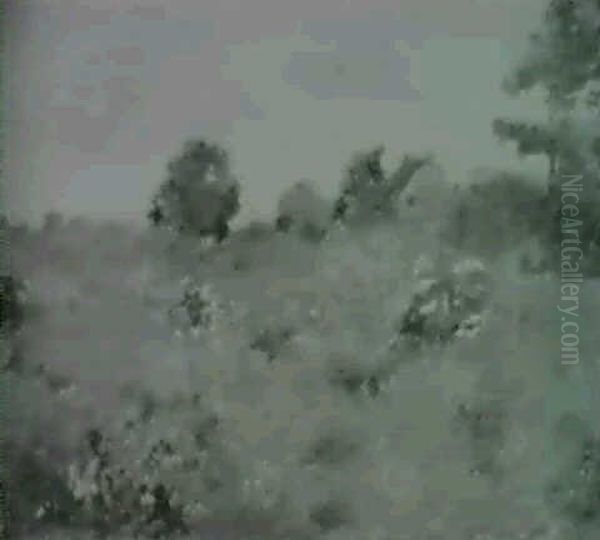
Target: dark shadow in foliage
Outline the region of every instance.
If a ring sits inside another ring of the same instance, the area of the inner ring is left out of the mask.
[[[334,388],[338,388],[347,395],[356,397],[361,396],[376,397],[380,392],[385,379],[385,375],[382,369],[367,369],[354,365],[339,361],[334,363],[329,368],[328,381]]]
[[[363,388],[368,376],[365,370],[351,366],[339,366],[331,369],[329,379],[330,382],[333,386],[338,387],[348,394],[353,395],[358,394]]]
[[[310,511],[310,519],[319,529],[321,533],[327,533],[341,528],[350,524],[352,520],[352,512],[349,504],[338,498],[333,498],[322,503],[315,505]]]
[[[173,506],[170,501],[171,497],[168,491],[163,484],[159,483],[150,490],[154,501],[151,512],[148,518],[148,525],[152,526],[151,535],[155,538],[167,538],[175,533],[182,533],[184,534],[189,532],[183,521],[183,514],[181,508]]]
[[[22,347],[19,345],[14,345],[14,343],[9,352],[8,363],[6,367],[7,370],[20,375],[24,375],[26,365]]]
[[[481,323],[481,315],[489,299],[489,286],[486,282],[485,276],[472,276],[471,280],[479,279],[482,285],[469,292],[462,288],[459,283],[451,277],[443,278],[432,283],[426,290],[415,294],[408,308],[400,320],[398,327],[398,335],[401,341],[408,344],[410,348],[414,349],[424,345],[445,345],[451,342],[463,333],[477,332]]]
[[[549,267],[557,272],[561,271],[562,249],[566,244],[581,249],[581,258],[578,263],[586,276],[593,277],[600,276],[600,201],[589,201],[581,200],[577,203],[578,215],[572,219],[563,215],[561,203],[557,201],[552,204],[549,215],[547,232],[545,239],[549,254]],[[563,241],[568,242],[563,245]]]
[[[21,328],[25,315],[24,297],[26,292],[25,284],[19,279],[9,275],[7,276],[0,276],[0,324],[3,330],[7,330],[10,333],[14,332]]]
[[[254,338],[250,344],[250,348],[265,354],[269,362],[272,362],[281,353],[283,349],[290,341],[294,335],[293,329],[287,326],[276,326],[278,327],[268,328],[263,330]]]
[[[258,221],[251,221],[248,225],[237,232],[235,236],[242,241],[251,244],[262,241],[267,240],[272,237],[274,231],[273,226],[269,223]]]
[[[10,529],[15,533],[33,532],[42,527],[52,524],[64,526],[72,525],[77,523],[80,509],[65,481],[58,472],[53,469],[52,465],[29,449],[8,444],[3,451],[3,455],[7,456],[10,464],[6,493],[9,506]]]
[[[181,300],[167,311],[169,316],[174,322],[178,312],[184,314],[187,325],[192,329],[204,328],[209,329],[213,321],[213,303],[206,289],[200,286],[190,279],[185,285]]]
[[[326,433],[319,435],[308,448],[303,458],[303,463],[307,465],[334,466],[344,463],[353,457],[358,451],[359,447],[357,443],[351,435],[339,429],[334,429]]]
[[[283,232],[287,232],[291,229],[293,222],[292,216],[287,215],[279,215],[276,220],[276,230]]]
[[[111,445],[99,430],[92,429],[87,432],[86,440],[87,456],[98,463],[93,480],[98,489],[91,499],[91,505],[86,508],[81,521],[83,525],[91,527],[101,535],[108,535],[124,528],[135,530],[140,537],[167,538],[177,534],[189,532],[184,522],[181,507],[172,504],[171,499],[172,495],[162,482],[157,482],[151,485],[136,482],[125,469],[114,467],[111,451]],[[167,457],[173,455],[174,451],[169,442],[161,439],[151,447],[149,454],[144,459],[144,464],[151,470]],[[152,502],[148,507],[141,504],[144,496],[151,497]]]
[[[60,213],[52,211],[47,213],[44,217],[43,228],[43,233],[48,234],[55,234],[59,232],[65,225],[65,221],[63,217]]]
[[[199,420],[194,430],[194,440],[198,449],[202,451],[207,449],[214,443],[220,424],[219,418],[214,414],[210,414]]]
[[[509,173],[480,171],[477,178],[472,184],[460,189],[458,199],[450,214],[450,219],[444,231],[443,239],[452,245],[468,252],[491,256],[501,253],[506,249],[514,246],[516,242],[533,235],[541,238],[549,226],[548,213],[546,207],[546,192],[544,188],[521,176]]]

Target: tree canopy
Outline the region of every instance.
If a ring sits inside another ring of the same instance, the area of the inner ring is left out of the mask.
[[[354,155],[346,169],[341,192],[334,205],[333,216],[335,221],[356,222],[365,219],[370,220],[388,215],[393,212],[395,199],[408,184],[416,172],[433,160],[428,156],[415,156],[407,155],[395,171],[387,175],[381,164],[381,160],[384,150],[384,146],[378,146],[370,150],[359,152]]]
[[[231,173],[227,152],[217,144],[198,139],[189,141],[185,144],[182,152],[168,163],[166,178],[153,198],[148,217],[153,224],[159,226],[164,225],[183,233],[204,237],[212,237],[221,242],[229,233],[229,222],[239,210],[239,196],[240,190],[238,181]]]

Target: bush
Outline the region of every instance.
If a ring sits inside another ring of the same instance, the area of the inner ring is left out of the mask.
[[[428,344],[446,345],[457,338],[476,335],[480,329],[491,291],[491,281],[480,262],[467,260],[462,265],[458,265],[446,276],[434,279],[426,279],[422,281],[421,290],[414,295],[408,308],[400,320],[398,331],[399,337],[406,340],[413,347]]]
[[[288,232],[293,231],[299,233],[300,237],[311,242],[317,242],[323,238],[329,228],[330,206],[318,193],[317,187],[311,182],[307,180],[297,182],[283,194],[279,201],[277,210],[276,229],[282,232]]]
[[[549,228],[549,221],[545,201],[546,195],[543,188],[518,175],[502,172],[491,172],[480,171],[475,181],[459,190],[459,194],[443,236],[449,243],[466,251],[492,257],[513,247],[523,239],[536,235],[542,237]]]

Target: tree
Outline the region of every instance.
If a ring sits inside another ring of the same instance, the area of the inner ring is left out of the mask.
[[[492,128],[501,139],[515,141],[521,155],[545,154],[549,162],[549,178],[551,186],[560,174],[573,174],[573,168],[581,170],[591,166],[597,168],[600,163],[596,150],[600,147],[600,139],[596,133],[575,137],[574,128],[578,126],[573,113],[591,112],[595,115],[600,114],[600,3],[596,0],[550,0],[545,15],[543,29],[531,35],[529,53],[505,80],[504,87],[509,94],[516,95],[535,89],[540,89],[545,93],[549,116],[547,123],[539,125],[498,118]],[[590,156],[595,156],[594,163],[589,160]]]
[[[384,151],[384,146],[378,146],[370,150],[361,152],[355,154],[346,170],[342,185],[342,192],[335,202],[333,212],[333,219],[342,222],[369,220],[387,216],[394,212],[394,203],[397,197],[409,183],[417,171],[432,161],[431,156],[405,156],[397,169],[391,174],[387,175],[380,162]]]
[[[229,235],[229,223],[239,210],[239,197],[240,191],[238,181],[231,174],[228,155],[224,149],[213,143],[198,139],[189,141],[184,146],[183,151],[168,163],[166,178],[153,198],[148,218],[154,226],[166,226],[182,233],[205,237],[214,237],[219,243]]]
[[[23,281],[11,275],[0,276],[0,327],[10,333],[17,331],[23,324],[25,313],[25,302],[27,289]]]
[[[560,183],[562,178],[581,176],[583,187],[578,203],[579,219],[583,225],[580,235],[584,252],[598,254],[600,245],[598,232],[600,225],[600,185],[597,180],[600,176],[600,131],[597,120],[600,113],[600,3],[596,0],[549,0],[541,30],[530,37],[530,47],[526,56],[507,78],[504,84],[505,90],[514,96],[535,89],[542,90],[546,98],[548,117],[545,123],[535,124],[507,119],[496,119],[493,124],[493,130],[500,139],[515,142],[520,155],[546,155],[549,165],[547,194],[544,203],[549,226],[547,235],[551,246],[555,247],[560,243],[561,233]],[[590,258],[587,262],[588,272],[598,264]]]
[[[297,182],[282,195],[278,204],[276,226],[279,231],[298,231],[305,239],[320,240],[326,232],[330,222],[330,204],[319,195],[316,184],[307,180],[302,180]]]
[[[51,211],[46,213],[44,217],[43,228],[44,231],[50,233],[54,233],[61,229],[64,225],[64,220],[63,216],[59,213],[55,211]]]
[[[531,46],[528,55],[513,72],[505,83],[506,90],[514,94],[540,87],[544,90],[549,107],[554,110],[571,110],[579,105],[587,106],[597,110],[600,106],[600,86],[600,3],[596,0],[550,0],[545,15],[545,25],[541,32],[532,34],[530,38]]]

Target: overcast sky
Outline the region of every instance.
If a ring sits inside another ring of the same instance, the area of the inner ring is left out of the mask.
[[[222,143],[231,151],[236,170],[243,184],[244,219],[269,215],[283,189],[304,176],[319,182],[325,195],[333,194],[339,183],[342,169],[353,151],[380,143],[386,144],[389,165],[406,151],[434,151],[450,178],[461,182],[472,167],[485,165],[536,170],[541,164],[532,159],[519,164],[510,148],[497,144],[489,126],[495,115],[538,116],[543,110],[538,97],[516,100],[503,96],[499,82],[525,46],[525,36],[538,25],[544,0],[208,0],[9,0],[8,96],[6,101],[8,125],[7,166],[12,216],[36,220],[51,208],[70,214],[143,218],[150,198],[162,178],[165,163],[189,137],[204,136]]]

